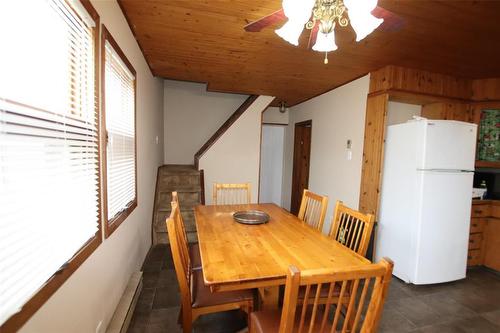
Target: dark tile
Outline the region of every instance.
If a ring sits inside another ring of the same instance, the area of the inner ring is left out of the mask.
[[[162,269],[159,273],[158,279],[157,282],[157,287],[174,286],[178,286],[178,283],[176,273],[174,269]]]
[[[385,333],[408,332],[417,327],[406,318],[398,311],[394,308],[389,307],[385,306],[379,325],[379,333]]]
[[[399,312],[407,319],[417,327],[421,327],[426,326],[440,322],[440,317],[432,308],[417,297],[411,297],[398,300],[393,302],[398,312]]]
[[[428,295],[445,291],[446,290],[452,290],[455,288],[456,282],[452,282],[448,283],[437,284],[423,285],[419,285],[407,284],[405,288],[404,289],[407,293],[413,296],[417,296]]]
[[[472,289],[468,287],[454,290],[449,293],[449,297],[478,313],[481,313],[493,311],[499,308],[499,298],[495,295],[494,291],[490,291],[481,289]]]
[[[407,332],[430,333],[436,332],[479,333],[500,332],[500,276],[483,269],[475,269],[467,271],[467,278],[460,281],[442,284],[419,286],[407,284],[396,278],[392,279],[378,332],[389,333],[403,333]],[[181,326],[177,324],[180,300],[179,290],[171,255],[170,249],[166,244],[152,248],[143,266],[143,289],[139,298],[128,332],[133,333],[182,332]],[[222,333],[237,332],[246,328],[246,315],[241,310],[200,316],[193,325],[194,333]]]
[[[177,323],[180,307],[176,306],[178,307],[174,307],[163,309],[154,309],[151,313],[149,318],[149,322],[148,329],[145,331],[148,333],[160,333],[170,332],[168,333],[182,332],[181,326]]]
[[[481,314],[482,317],[494,324],[500,327],[500,309],[494,311],[488,312]]]
[[[169,246],[165,244],[159,244],[161,245],[157,245],[151,249],[150,254],[149,252],[148,260],[153,261],[161,261],[167,258],[171,258],[171,251]]]
[[[472,310],[466,306],[449,297],[449,293],[446,291],[442,291],[444,292],[435,293],[418,297],[418,299],[422,301],[429,306],[433,311],[444,319],[448,317],[451,322],[451,320],[464,318],[476,316],[477,314]]]
[[[157,287],[157,284],[160,273],[160,271],[157,271],[153,272],[143,272],[143,288],[153,288]]]
[[[500,326],[495,325],[482,317],[478,316],[476,317],[470,318],[458,321],[454,323],[458,331],[456,332],[473,333],[496,333],[500,332]]]
[[[408,292],[406,287],[402,286],[398,283],[392,283],[392,280],[391,282],[386,300],[387,301],[393,301],[409,297],[412,297],[412,293]]]
[[[136,311],[132,317],[129,326],[127,333],[134,333],[145,332],[147,328],[149,320],[150,310],[146,313],[138,313],[136,308]]]
[[[143,288],[137,302],[135,310],[135,313],[142,314],[148,314],[151,312],[152,308],[153,300],[155,292],[155,288]]]
[[[173,260],[172,258],[167,258],[163,260],[162,263],[161,269],[174,269],[174,265]]]
[[[411,333],[457,333],[457,327],[456,327],[454,322],[447,322],[445,323],[437,324],[423,327],[415,330],[411,331]]]
[[[143,272],[159,272],[162,268],[163,262],[166,260],[161,260],[163,261],[146,261],[143,266]]]
[[[180,294],[178,290],[177,286],[170,286],[164,287],[157,288],[154,298],[152,308],[155,309],[168,308],[178,306],[180,305]]]

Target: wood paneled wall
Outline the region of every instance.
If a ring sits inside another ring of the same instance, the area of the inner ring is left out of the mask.
[[[432,103],[430,104],[426,104],[422,106],[422,117],[433,119],[456,120],[468,122],[473,122],[473,118],[470,105],[465,103]]]
[[[473,80],[472,83],[472,94],[471,99],[474,101],[500,101],[500,78],[493,78],[489,79]]]
[[[472,82],[467,79],[463,79],[441,74],[433,73],[425,71],[394,66],[387,66],[377,71],[371,73],[370,80],[370,85],[369,92],[372,93],[380,91],[397,90],[401,90],[409,92],[462,99],[469,99],[472,93]]]
[[[377,217],[380,198],[380,192],[388,100],[422,105],[422,116],[432,119],[442,119],[466,121],[478,124],[481,110],[486,107],[500,108],[500,78],[473,80],[458,78],[446,75],[395,66],[387,66],[379,70],[371,73],[369,93],[367,103],[363,158],[359,208],[363,213],[372,213]]]
[[[366,111],[365,126],[364,145],[362,171],[359,208],[362,212],[377,215],[380,192],[381,178],[381,167],[383,159],[383,151],[384,145],[388,103],[389,97],[388,93],[379,95],[368,97]]]

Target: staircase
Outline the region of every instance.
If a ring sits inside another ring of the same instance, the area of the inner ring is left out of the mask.
[[[158,170],[155,198],[154,206],[153,225],[153,244],[168,244],[169,242],[165,222],[171,211],[171,194],[174,190],[178,192],[179,202],[182,217],[184,221],[189,242],[197,242],[195,221],[194,216],[194,206],[204,203],[203,178],[203,172],[198,170],[192,165],[162,165]]]

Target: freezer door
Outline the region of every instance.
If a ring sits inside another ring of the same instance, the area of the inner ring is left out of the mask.
[[[412,282],[416,284],[425,284],[446,282],[465,278],[469,236],[473,173],[431,172],[422,170],[419,174],[420,182],[420,193],[418,214],[415,275]]]
[[[428,120],[425,124],[425,135],[422,160],[420,161],[418,169],[441,169],[464,170],[474,170],[477,125],[463,122],[453,121],[436,121]]]

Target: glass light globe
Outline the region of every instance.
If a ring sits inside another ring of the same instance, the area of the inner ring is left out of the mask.
[[[282,5],[284,12],[285,16],[290,20],[303,23],[304,25],[308,21],[312,14],[312,10],[315,2],[315,0],[283,0]]]
[[[299,38],[304,28],[304,24],[302,23],[298,23],[294,21],[289,20],[279,29],[275,30],[276,34],[278,35],[286,41],[296,46],[298,46],[299,42]]]
[[[356,34],[356,41],[359,42],[371,33],[383,23],[384,19],[374,17],[372,14],[368,13],[363,14],[355,12],[349,12],[349,16],[350,22]]]
[[[318,32],[315,44],[312,48],[314,51],[325,52],[329,52],[333,51],[337,49],[337,46],[335,42],[335,34],[333,30],[332,32],[331,32],[327,34],[320,32]]]

